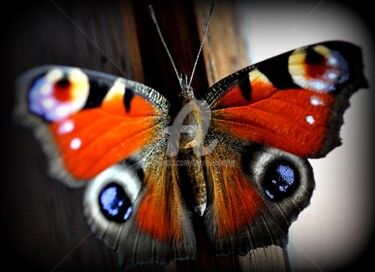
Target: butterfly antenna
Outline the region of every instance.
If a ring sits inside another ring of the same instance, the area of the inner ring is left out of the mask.
[[[152,6],[153,5],[150,5],[148,6],[151,18],[153,21],[155,25],[160,38],[163,45],[170,60],[172,64],[174,70],[178,79],[179,83],[182,89],[182,79],[178,72],[172,57],[164,39],[162,34],[158,23],[156,18],[154,10]]]
[[[202,41],[200,45],[200,47],[197,54],[195,61],[190,78],[188,85],[188,88],[190,88],[192,81],[196,68],[198,62],[203,46],[204,43],[206,39],[210,22],[211,21],[211,17],[213,13],[215,6],[216,2],[213,2],[211,6],[210,12],[208,17],[207,22],[204,33]]]

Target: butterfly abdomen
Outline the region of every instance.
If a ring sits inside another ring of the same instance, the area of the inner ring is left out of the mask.
[[[184,127],[186,128],[181,135],[179,146],[182,153],[182,163],[186,170],[189,177],[194,199],[194,211],[198,213],[201,217],[204,213],[207,205],[207,188],[203,170],[201,154],[197,154],[199,153],[194,151],[197,150],[202,146],[205,134],[202,125],[202,115],[204,115],[202,108],[199,104],[198,100],[192,99],[187,103],[186,117],[183,121]]]
[[[202,161],[202,157],[196,155],[190,150],[186,150],[181,153],[179,162],[180,166],[184,167],[187,174],[187,179],[184,179],[189,181],[189,186],[191,189],[192,197],[192,201],[193,210],[201,216],[203,216],[207,206],[207,187],[203,169]]]

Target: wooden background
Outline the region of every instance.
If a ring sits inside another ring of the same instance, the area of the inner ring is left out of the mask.
[[[56,0],[17,8],[10,13],[14,15],[8,20],[1,52],[2,70],[1,91],[2,128],[5,145],[5,176],[1,185],[2,250],[3,266],[10,264],[13,270],[23,269],[45,271],[119,271],[115,254],[100,241],[90,234],[82,212],[82,196],[84,189],[69,189],[48,175],[46,158],[31,131],[14,123],[11,114],[14,107],[15,92],[14,81],[17,76],[29,68],[46,64],[68,65],[93,69],[139,81],[158,90],[171,101],[175,101],[179,88],[177,79],[148,13],[147,5],[152,2],[163,33],[179,72],[190,74],[201,41],[205,19],[210,6],[200,2],[180,1],[178,5],[173,1],[110,1],[70,2]],[[235,15],[228,5],[218,3],[211,25],[209,38],[192,84],[198,97],[202,95],[208,86],[222,77],[247,65],[242,42],[236,31]],[[283,270],[287,269],[285,250],[276,247],[266,250],[255,251],[245,258],[231,257],[212,258],[206,254],[203,235],[198,233],[200,250],[197,261],[173,263],[166,267],[150,266],[133,270],[186,271],[194,270],[211,271],[261,271],[265,269]]]

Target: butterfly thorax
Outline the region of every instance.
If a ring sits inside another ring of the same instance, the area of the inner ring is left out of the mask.
[[[198,145],[199,147],[202,143],[203,139],[202,140],[201,114],[202,108],[197,99],[195,98],[193,88],[189,84],[187,75],[180,78],[181,92],[179,95],[182,100],[182,107],[179,113],[176,118],[177,123],[181,124],[182,121],[183,126],[179,146],[180,148],[185,149],[192,148]]]
[[[185,119],[183,121],[183,131],[182,131],[179,145],[180,149],[186,149],[193,148],[202,144],[203,139],[202,135],[201,118],[201,111],[195,99],[192,99],[183,104],[183,108],[187,110],[186,111]]]

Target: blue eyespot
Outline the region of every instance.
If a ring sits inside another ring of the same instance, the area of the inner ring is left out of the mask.
[[[267,170],[263,183],[263,188],[265,193],[268,198],[274,201],[279,201],[293,194],[296,189],[299,185],[299,173],[289,162],[285,161],[279,161],[270,165]]]
[[[105,217],[109,220],[119,223],[123,223],[129,219],[132,213],[132,206],[131,202],[129,198],[122,187],[115,183],[110,183],[100,192],[99,197],[99,205],[102,212]]]

